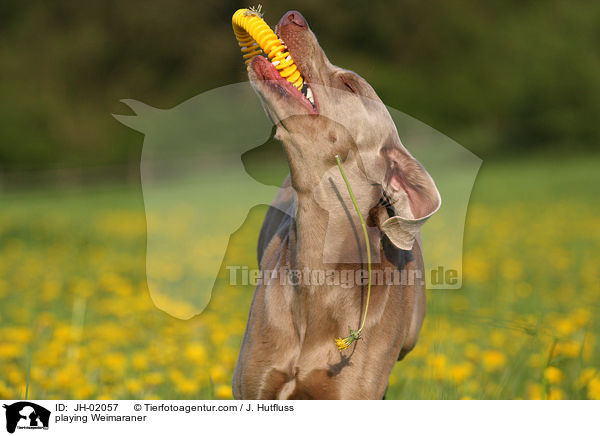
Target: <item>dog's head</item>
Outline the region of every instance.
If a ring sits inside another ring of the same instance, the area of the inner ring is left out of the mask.
[[[354,174],[362,173],[376,189],[370,195],[369,211],[381,204],[386,205],[371,215],[376,223],[398,247],[407,249],[412,247],[412,238],[422,223],[439,208],[441,201],[436,187],[430,176],[402,145],[391,116],[371,86],[359,75],[331,64],[303,16],[298,11],[289,11],[282,17],[276,28],[276,34],[286,45],[307,86],[300,91],[282,77],[266,57],[256,56],[250,64],[249,75],[251,84],[260,97],[266,112],[277,127],[277,138],[282,141],[288,160],[294,188],[299,192],[310,192],[320,185],[324,175],[336,166],[335,155],[339,155],[346,165],[360,169],[349,174],[351,186],[358,185],[362,181],[352,179]]]

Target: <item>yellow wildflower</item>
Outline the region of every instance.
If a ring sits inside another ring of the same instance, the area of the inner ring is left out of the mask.
[[[229,365],[234,365],[237,360],[238,355],[237,351],[239,351],[236,349],[228,348],[224,350],[223,351],[220,357],[220,361],[224,364]],[[239,330],[243,332],[245,327],[244,327]]]
[[[527,388],[527,395],[530,400],[541,400],[543,397],[543,390],[541,385],[536,383],[529,383],[528,387]]]
[[[13,385],[19,386],[25,384],[25,376],[19,367],[12,365],[5,369],[4,370],[4,375],[7,381]]]
[[[573,312],[572,317],[573,320],[580,328],[586,326],[591,318],[591,313],[589,309],[585,308],[579,308]]]
[[[453,365],[449,368],[448,374],[450,378],[456,383],[461,383],[468,379],[472,375],[474,371],[474,366],[469,362],[465,362],[461,364]]]
[[[3,328],[1,332],[1,336],[7,338],[11,338],[11,340],[17,343],[26,343],[30,342],[32,338],[32,334],[30,328],[18,327],[11,327],[7,328]]]
[[[496,350],[489,350],[484,352],[482,360],[484,366],[487,371],[492,372],[497,370],[503,367],[506,363],[507,359],[505,355],[501,352]]]
[[[0,358],[7,359],[17,358],[22,354],[23,348],[20,344],[10,343],[0,344]]]
[[[143,370],[147,368],[148,366],[148,359],[146,354],[142,352],[138,352],[133,355],[132,360],[132,367],[137,370]]]
[[[185,378],[175,382],[175,384],[176,390],[183,394],[191,394],[195,393],[198,389],[198,384],[194,381],[190,379]]]
[[[146,374],[144,377],[144,382],[149,385],[151,386],[155,386],[160,384],[164,381],[164,377],[162,373],[158,372],[153,372]]]
[[[571,358],[575,358],[579,357],[581,349],[580,345],[578,343],[571,341],[565,342],[560,342],[556,345],[555,350],[555,355],[559,356],[563,356]]]
[[[555,387],[551,387],[549,392],[548,399],[551,400],[560,400],[564,399],[564,392],[560,389]]]
[[[11,389],[1,380],[0,381],[0,397],[3,398],[13,398],[16,396],[15,395]]]
[[[233,397],[231,387],[227,385],[220,385],[216,387],[215,392],[215,396],[219,399],[232,399]]]
[[[218,328],[214,329],[211,333],[210,338],[213,344],[221,344],[225,342],[226,342],[230,335],[223,327],[224,326],[219,326]]]
[[[577,329],[577,325],[572,319],[568,318],[564,318],[559,320],[555,323],[555,328],[559,336],[565,337],[571,334]]]
[[[593,378],[597,371],[595,368],[586,368],[582,370],[580,375],[577,379],[575,383],[575,387],[579,389],[580,389],[586,386],[591,379]]]
[[[471,281],[480,283],[489,280],[490,272],[490,264],[486,260],[489,256],[482,255],[478,256],[476,253],[472,252],[470,256],[466,256],[464,261],[463,272],[464,276],[469,278]]]
[[[434,355],[428,356],[427,363],[433,370],[433,378],[440,380],[445,377],[445,372],[447,361],[447,357],[442,354],[438,354]]]
[[[204,363],[206,360],[206,352],[204,347],[200,342],[195,342],[187,345],[185,349],[185,354],[186,358],[195,363]]]
[[[556,384],[560,383],[563,379],[563,374],[561,370],[555,367],[551,366],[550,366],[545,369],[544,374],[545,379],[549,381],[548,382],[552,384]]]
[[[594,400],[600,400],[600,376],[599,378],[598,376],[591,379],[588,384],[588,398]]]
[[[105,357],[104,362],[104,368],[112,372],[115,376],[120,377],[125,373],[127,360],[123,354],[119,353],[110,353]]]
[[[213,382],[218,383],[224,382],[227,376],[227,373],[224,367],[220,365],[219,365],[212,367],[209,372],[211,378]]]
[[[125,386],[128,391],[134,394],[139,393],[144,390],[142,389],[144,388],[142,382],[138,379],[130,379],[125,382]]]
[[[95,387],[92,385],[88,383],[84,382],[74,387],[73,393],[76,398],[81,399],[88,399],[93,395],[95,391]]]
[[[340,350],[341,351],[346,349],[350,346],[351,342],[346,338],[342,338],[340,337],[335,339],[335,344],[339,351]]]

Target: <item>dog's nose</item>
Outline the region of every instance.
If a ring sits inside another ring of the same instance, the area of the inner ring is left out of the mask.
[[[303,27],[307,27],[308,25],[306,20],[300,12],[293,10],[287,12],[281,19],[277,26],[280,28],[292,24],[292,23],[298,26]]]

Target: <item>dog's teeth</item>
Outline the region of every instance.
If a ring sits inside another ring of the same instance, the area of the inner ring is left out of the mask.
[[[289,54],[285,59],[285,61],[290,61],[291,60],[291,56]]]
[[[271,63],[275,66],[278,66],[280,63],[280,61],[274,61]]]
[[[306,94],[307,99],[313,103],[314,103],[313,95],[312,92],[311,88],[307,87]]]

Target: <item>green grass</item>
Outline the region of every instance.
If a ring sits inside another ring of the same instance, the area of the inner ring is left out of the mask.
[[[141,189],[136,186],[106,186],[89,188],[36,190],[0,194],[0,229],[0,398],[24,397],[27,383],[28,355],[32,355],[28,398],[226,398],[253,291],[251,286],[227,286],[225,265],[255,265],[256,238],[266,207],[257,205],[230,239],[210,303],[200,315],[186,322],[156,309],[146,287],[146,224]],[[428,291],[428,312],[419,343],[404,361],[395,365],[386,398],[597,398],[600,381],[600,327],[596,315],[600,309],[598,252],[600,247],[599,157],[558,159],[528,157],[518,162],[484,163],[473,191],[465,228],[463,289]],[[174,231],[181,244],[164,251],[175,259],[178,249],[189,249],[200,257],[192,256],[182,267],[167,256],[164,260],[164,280],[176,281],[208,276],[212,272],[193,268],[204,251],[215,250],[209,235],[202,235],[196,226],[194,197],[203,187],[190,185],[178,202],[166,195],[162,225]],[[176,312],[181,309],[166,301],[162,307]],[[195,246],[188,235],[205,237]],[[83,307],[82,326],[75,313]]]

